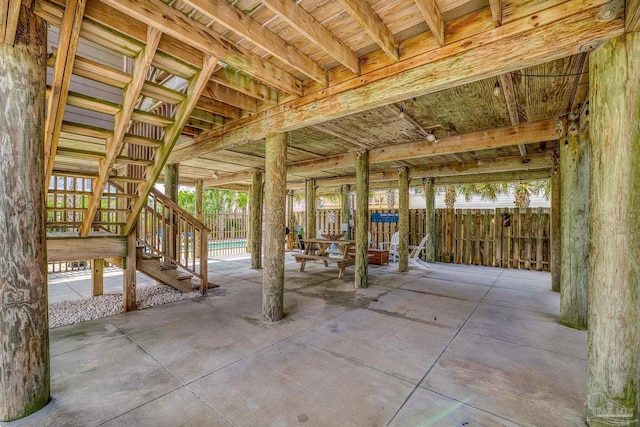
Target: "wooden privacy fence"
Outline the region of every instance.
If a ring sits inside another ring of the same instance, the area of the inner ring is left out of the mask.
[[[499,208],[495,209],[436,209],[436,260],[442,262],[549,271],[550,267],[550,210],[546,208]],[[327,233],[339,232],[342,220],[340,210],[318,210],[316,214],[316,226],[319,231]],[[425,234],[425,209],[410,209],[409,214],[409,245],[418,245]],[[397,228],[397,223],[372,223],[370,218],[368,228],[372,235],[372,243],[376,248],[380,242],[388,242]],[[304,225],[304,212],[294,212],[293,225]],[[510,226],[503,227],[502,213],[510,214]],[[373,209],[369,213],[397,213],[397,210]]]
[[[238,213],[234,212],[220,212],[216,213],[205,213],[203,216],[203,223],[210,229],[209,240],[209,256],[216,256],[246,253],[247,243],[248,215],[242,212]]]

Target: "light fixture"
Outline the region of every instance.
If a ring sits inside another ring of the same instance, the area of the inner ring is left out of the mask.
[[[238,144],[236,143],[232,143],[231,146],[233,148],[237,148],[238,146]]]
[[[496,80],[493,91],[493,95],[496,97],[498,97],[500,94],[500,84],[498,80],[496,78]]]
[[[523,165],[524,164],[527,164],[531,162],[531,159],[530,158],[526,158],[522,160]]]
[[[435,134],[433,132],[429,132],[431,133],[428,133],[426,138],[428,142],[430,142],[435,143],[437,139]]]
[[[219,178],[219,175],[217,171],[214,171],[212,175],[212,178],[217,179]]]
[[[400,105],[399,118],[404,118],[404,109],[402,105],[402,104]]]

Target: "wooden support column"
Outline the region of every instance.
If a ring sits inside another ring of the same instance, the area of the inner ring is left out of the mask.
[[[197,179],[195,182],[195,210],[194,215],[197,220],[203,223],[203,180]],[[200,246],[200,250],[195,256],[201,259],[208,260],[208,236],[201,236],[202,233],[196,233],[194,237],[194,242],[198,242]]]
[[[408,167],[402,167],[398,169],[399,208],[398,224],[399,238],[398,253],[399,251],[398,268],[398,272],[406,272],[409,270],[408,263],[409,229],[409,180]]]
[[[287,218],[286,223],[290,233],[286,236],[287,242],[287,250],[293,250],[295,246],[296,237],[294,231],[293,214],[294,194],[293,190],[287,191]]]
[[[351,204],[350,195],[351,187],[348,183],[341,186],[341,223],[349,224],[350,213],[351,208]],[[352,233],[351,226],[349,225],[345,234],[345,239],[352,239]]]
[[[305,216],[306,220],[305,229],[305,239],[313,239],[317,237],[316,222],[316,195],[315,180],[311,179],[306,181],[305,194]]]
[[[251,194],[250,217],[251,241],[251,269],[258,269],[262,268],[262,222],[263,200],[263,171],[258,169],[254,170]]]
[[[588,225],[589,205],[589,151],[586,133],[580,131],[578,122],[571,122],[569,126],[569,131],[566,137],[560,141],[560,168],[562,177],[561,188],[561,220],[560,231],[561,253],[560,321],[563,325],[578,329],[587,329],[587,297],[589,242],[589,229]]]
[[[198,221],[203,222],[203,180],[197,179],[195,183],[195,216]]]
[[[173,201],[177,203],[178,199],[179,163],[174,163],[172,164],[167,164],[165,167],[165,195]]]
[[[355,288],[368,288],[368,241],[369,193],[369,172],[368,151],[364,149],[360,149],[356,155],[356,209],[355,230],[356,250],[355,273]]]
[[[253,191],[252,186],[250,186],[247,195],[248,222],[247,229],[247,235],[246,252],[251,254],[252,244],[252,222],[253,208],[252,210]],[[252,176],[253,178],[253,171]]]
[[[24,417],[42,408],[50,399],[49,340],[47,289],[47,271],[44,202],[45,198],[44,177],[44,118],[47,35],[46,23],[23,6],[19,6],[14,45],[0,43],[0,161],[0,255],[0,421],[9,421]]]
[[[426,261],[429,262],[435,262],[436,244],[436,221],[435,198],[435,187],[433,178],[427,178],[424,183],[424,192],[426,205],[425,220],[425,230],[429,237],[427,241],[425,249]]]
[[[137,310],[136,281],[136,255],[137,247],[136,228],[135,226],[131,233],[127,237],[127,253],[125,259],[125,267],[123,287],[123,307],[125,312]]]
[[[587,396],[601,397],[605,402],[590,401],[587,412],[587,422],[593,414],[590,410],[608,402],[621,406],[629,413],[632,420],[640,417],[639,363],[640,355],[639,295],[640,283],[640,193],[639,189],[640,175],[640,32],[634,32],[608,40],[590,54],[589,62],[590,98],[590,234],[588,315]]]
[[[271,133],[266,136],[265,181],[265,196],[268,201],[265,208],[265,249],[263,279],[262,312],[262,319],[267,322],[275,322],[283,319],[284,280],[284,263],[285,249],[283,236],[286,225],[286,165],[287,151],[285,133]]]
[[[560,235],[561,213],[561,175],[558,167],[554,167],[554,172],[551,178],[551,234],[550,238],[551,242],[550,248],[551,276],[551,289],[556,292],[560,292],[561,284],[561,239]]]
[[[104,259],[92,259],[92,296],[99,296],[103,295],[104,283]]]
[[[164,191],[166,196],[176,203],[178,202],[179,174],[179,163],[174,163],[165,165],[165,186]],[[165,231],[173,230],[172,236],[169,236],[171,240],[168,254],[175,259],[178,255],[179,251],[177,246],[179,243],[179,229],[178,224],[174,224],[177,219],[175,216],[165,219],[174,223],[172,228],[168,223]]]

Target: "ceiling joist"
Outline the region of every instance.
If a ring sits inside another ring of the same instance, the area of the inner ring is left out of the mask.
[[[357,56],[301,6],[297,4],[294,0],[262,0],[262,4],[278,15],[278,17],[286,22],[327,53],[354,73],[359,74],[360,70],[359,60]]]
[[[232,144],[242,144],[263,138],[267,132],[290,131],[377,107],[408,98],[428,94],[478,80],[488,75],[498,75],[578,53],[583,47],[601,39],[623,34],[623,21],[621,16],[606,21],[599,17],[599,9],[606,1],[575,0],[570,3],[544,10],[526,20],[526,24],[514,21],[439,48],[408,60],[372,72],[367,75],[332,86],[332,91],[323,97],[312,94],[271,109],[239,122],[224,133],[205,133],[172,154],[172,162],[179,162],[203,153],[224,149]],[[527,45],[527,55],[522,55],[519,48]],[[555,43],[547,43],[550,38],[554,39]],[[263,120],[268,121],[268,126],[264,125]]]
[[[203,13],[207,17],[223,26],[229,30],[238,34],[288,65],[323,85],[328,85],[327,72],[309,57],[266,28],[238,9],[228,4],[226,0],[183,0],[183,2]]]

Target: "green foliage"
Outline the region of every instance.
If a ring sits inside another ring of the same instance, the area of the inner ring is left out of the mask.
[[[205,189],[203,192],[203,213],[212,213],[224,211],[241,210],[245,209],[247,204],[247,193],[229,190],[213,189]],[[178,195],[178,205],[189,212],[195,212],[195,189],[180,189]]]

